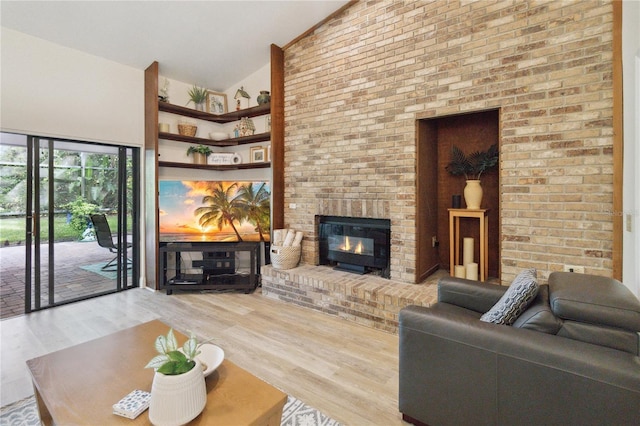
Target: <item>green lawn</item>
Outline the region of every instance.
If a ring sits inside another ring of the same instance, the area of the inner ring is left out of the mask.
[[[26,222],[25,218],[18,218],[12,217],[10,218],[0,218],[0,246],[9,245],[15,245],[20,243],[24,243],[25,239]],[[55,241],[71,241],[80,239],[76,231],[67,224],[65,215],[54,216],[54,229]],[[47,237],[49,222],[48,216],[41,219],[41,232],[40,234],[42,241]],[[107,219],[112,230],[117,229],[117,216],[111,214]]]

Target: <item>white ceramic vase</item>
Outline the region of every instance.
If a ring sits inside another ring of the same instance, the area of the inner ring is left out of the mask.
[[[203,410],[206,404],[206,386],[201,363],[196,359],[196,365],[189,372],[179,375],[166,375],[156,372],[154,376],[151,392],[151,399],[149,409],[149,419],[155,426],[175,426],[185,424],[197,417]]]
[[[464,196],[467,209],[471,209],[476,210],[480,209],[481,204],[483,195],[483,191],[480,184],[480,180],[467,180],[466,185],[464,189]]]

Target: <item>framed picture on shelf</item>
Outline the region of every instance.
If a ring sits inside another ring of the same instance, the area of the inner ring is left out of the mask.
[[[265,148],[259,146],[257,147],[252,147],[250,151],[251,155],[251,162],[254,163],[261,163],[265,162],[265,154],[266,156]]]
[[[221,93],[208,90],[206,98],[206,112],[214,114],[224,114],[228,112],[227,97],[226,93]]]
[[[271,115],[267,115],[265,119],[265,132],[270,132],[271,130]]]

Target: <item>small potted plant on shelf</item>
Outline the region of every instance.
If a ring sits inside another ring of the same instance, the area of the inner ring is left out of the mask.
[[[200,111],[204,111],[205,104],[207,95],[207,90],[196,85],[194,85],[188,92],[190,99],[187,103],[187,106],[191,102],[193,102],[196,110]]]
[[[207,160],[208,156],[212,153],[212,151],[209,146],[203,145],[192,146],[187,149],[187,155],[193,155],[194,164],[207,164]]]
[[[192,333],[182,348],[178,349],[177,341],[171,328],[166,336],[161,335],[156,338],[154,346],[158,353],[144,368],[155,368],[155,375],[152,383],[151,398],[149,409],[149,420],[154,424],[186,424],[200,414],[206,405],[206,388],[202,365],[196,357],[199,353],[197,339]]]
[[[445,169],[453,176],[464,175],[466,180],[466,185],[464,191],[464,197],[468,209],[480,209],[483,193],[480,184],[480,177],[482,173],[493,168],[498,164],[499,154],[498,144],[493,144],[485,151],[477,151],[467,155],[462,150],[456,146],[452,146],[451,155],[451,160]]]

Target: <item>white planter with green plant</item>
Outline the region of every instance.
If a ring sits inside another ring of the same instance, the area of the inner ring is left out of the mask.
[[[194,85],[188,92],[190,99],[187,103],[187,106],[191,102],[193,102],[196,110],[200,111],[204,111],[204,108],[207,96],[207,89]]]
[[[166,336],[159,336],[155,342],[155,347],[159,354],[150,361],[145,368],[156,368],[151,391],[151,398],[149,410],[149,419],[152,424],[159,426],[169,426],[186,424],[202,412],[206,404],[207,397],[205,380],[201,363],[196,357],[200,353],[196,337],[192,333],[180,351],[172,329],[171,328]]]

